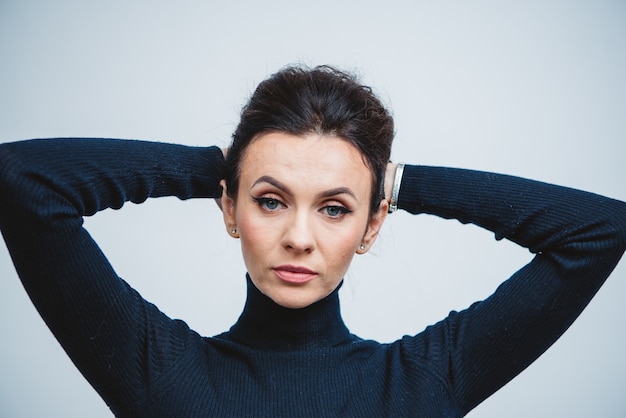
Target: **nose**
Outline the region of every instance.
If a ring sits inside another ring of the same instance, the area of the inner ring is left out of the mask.
[[[285,228],[283,239],[283,246],[288,250],[294,252],[310,253],[314,249],[315,245],[314,235],[313,231],[312,220],[308,214],[304,211],[294,211]]]

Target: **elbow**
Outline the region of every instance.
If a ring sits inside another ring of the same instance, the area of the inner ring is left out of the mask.
[[[16,194],[25,189],[20,186],[26,176],[19,153],[14,151],[12,143],[0,144],[0,205],[5,206],[14,203],[18,197]]]
[[[617,249],[622,254],[626,249],[626,203],[615,200],[610,200],[606,206],[605,215],[607,218],[607,225],[608,237],[613,247]]]
[[[0,144],[0,215],[3,225],[27,216],[31,221],[35,221],[43,215],[50,215],[51,210],[40,210],[44,208],[50,208],[56,197],[55,193],[48,193],[47,191],[53,189],[50,180],[45,176],[40,168],[45,155],[34,156],[32,145],[35,141],[21,141],[10,143]]]

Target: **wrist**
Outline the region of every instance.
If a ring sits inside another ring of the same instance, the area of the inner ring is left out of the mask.
[[[386,197],[389,204],[388,212],[392,213],[396,211],[398,206],[398,199],[400,188],[404,167],[404,163],[399,163],[395,165],[395,170],[392,171],[394,175],[390,175],[390,169],[389,164],[387,175],[385,180],[386,186]],[[388,181],[391,182],[389,190],[389,196],[387,199],[387,191]]]
[[[395,163],[389,162],[386,169],[384,183],[384,194],[385,200],[390,201],[391,197],[397,164]]]

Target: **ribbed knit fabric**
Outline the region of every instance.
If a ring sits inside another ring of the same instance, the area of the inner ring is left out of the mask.
[[[519,373],[547,349],[572,323],[614,268],[626,248],[626,204],[590,193],[493,173],[434,167],[406,166],[398,202],[400,208],[415,214],[424,213],[470,222],[493,231],[497,239],[506,238],[530,249],[536,256],[484,300],[446,318],[414,336],[408,336],[388,345],[352,336],[340,317],[338,291],[305,309],[293,310],[278,306],[248,282],[247,300],[243,313],[231,330],[212,338],[201,337],[181,321],[168,318],[116,275],[106,258],[82,226],[82,217],[109,207],[120,208],[126,201],[141,202],[150,197],[218,198],[224,165],[220,149],[145,142],[98,139],[52,139],[0,144],[0,227],[20,278],[37,309],[78,368],[118,416],[129,417],[388,417],[461,417]]]

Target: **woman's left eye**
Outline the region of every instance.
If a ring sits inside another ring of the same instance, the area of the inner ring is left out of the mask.
[[[323,210],[326,214],[332,218],[338,218],[346,214],[352,212],[344,206],[340,206],[334,205],[332,206],[327,206],[323,208]]]

